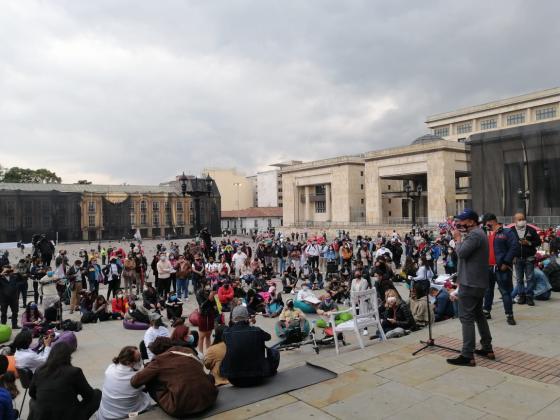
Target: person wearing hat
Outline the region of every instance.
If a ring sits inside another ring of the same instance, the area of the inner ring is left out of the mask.
[[[485,294],[483,312],[487,319],[491,319],[491,313],[494,296],[494,291],[496,282],[501,295],[508,325],[516,325],[513,313],[512,295],[513,289],[512,271],[514,258],[519,254],[519,245],[514,233],[510,229],[504,228],[502,224],[497,222],[497,217],[493,214],[489,213],[484,215],[483,222],[487,229],[489,245],[489,286]]]
[[[489,283],[488,276],[488,259],[489,253],[488,240],[485,233],[479,226],[479,215],[471,209],[465,209],[456,217],[455,228],[452,233],[458,258],[458,270],[457,274],[458,292],[458,303],[459,317],[462,327],[463,344],[461,354],[455,358],[447,359],[448,364],[463,366],[475,366],[474,354],[493,358],[492,339],[487,320],[483,313],[483,299]],[[482,349],[475,351],[476,340],[475,329],[475,322],[478,328],[481,339]]]
[[[220,368],[221,376],[228,379],[232,385],[240,387],[254,386],[260,384],[267,377],[275,375],[280,361],[280,353],[275,349],[266,348],[265,343],[271,339],[270,335],[259,327],[251,326],[249,314],[246,307],[241,305],[235,307],[232,312],[233,325],[224,331],[224,340],[226,347],[226,353]]]

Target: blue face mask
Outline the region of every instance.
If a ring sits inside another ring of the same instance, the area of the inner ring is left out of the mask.
[[[194,344],[194,336],[190,335],[187,338],[187,343],[190,345]]]

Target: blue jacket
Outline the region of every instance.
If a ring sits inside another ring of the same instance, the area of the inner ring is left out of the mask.
[[[441,288],[436,297],[435,306],[435,321],[438,322],[443,320],[447,317],[451,318],[454,316],[454,312],[453,303],[450,299],[449,294],[445,288]]]
[[[14,410],[11,396],[7,390],[3,388],[0,388],[0,419],[7,420],[16,420],[16,416]]]
[[[495,233],[493,245],[496,263],[497,266],[505,264],[511,267],[513,264],[513,259],[519,255],[520,249],[518,238],[512,230],[501,226]]]

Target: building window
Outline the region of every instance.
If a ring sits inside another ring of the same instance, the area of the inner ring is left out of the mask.
[[[178,212],[182,212],[183,210],[183,202],[181,201],[177,201],[176,206],[176,211]]]
[[[497,119],[495,118],[491,118],[489,119],[481,120],[480,125],[481,130],[487,130],[497,128]]]
[[[135,209],[134,201],[133,203],[131,200],[129,207],[129,209],[130,213],[134,213]]]
[[[141,217],[140,224],[144,226],[147,225],[147,218],[146,214],[141,214]]]
[[[152,206],[154,212],[159,212],[160,206],[160,205],[159,201],[153,201]]]
[[[141,212],[145,213],[147,210],[147,202],[144,200],[143,199],[140,203],[140,208]]]
[[[523,112],[519,112],[521,113],[511,114],[507,116],[506,121],[508,126],[513,125],[523,124],[525,121],[525,113]]]
[[[546,119],[555,118],[556,116],[556,107],[547,107],[545,108],[537,109],[536,112],[535,117],[536,115],[536,120],[542,120]]]
[[[462,123],[457,125],[457,134],[461,134],[468,133],[472,131],[472,122],[469,121],[469,122]]]
[[[32,215],[28,214],[26,214],[24,218],[24,224],[26,228],[31,228],[33,224],[33,220]]]
[[[95,213],[96,209],[96,205],[95,201],[89,201],[88,204],[88,212],[91,213]]]
[[[391,190],[391,185],[388,185],[387,188],[389,190]]]
[[[165,223],[166,225],[170,225],[171,223],[171,217],[170,213],[166,213],[165,216]]]
[[[130,223],[133,227],[135,224],[135,216],[134,214],[130,214]]]
[[[361,204],[364,204],[364,199],[362,198],[361,200]]]
[[[389,205],[390,204],[392,203],[392,199],[390,197],[388,200]]]
[[[179,226],[183,226],[184,224],[184,219],[183,214],[178,214],[177,217],[177,223]]]
[[[364,189],[364,185],[362,183],[360,186],[361,191],[362,190]]]
[[[466,139],[467,138],[459,138],[458,141],[460,143],[465,143]]]
[[[13,231],[16,229],[15,224],[15,216],[11,215],[7,217],[7,230],[9,231]]]
[[[325,185],[316,185],[315,188],[315,194],[318,195],[325,195]]]
[[[364,171],[360,171],[360,176],[364,176]]]
[[[315,213],[325,213],[326,211],[326,202],[324,201],[316,201],[315,204]]]
[[[159,226],[160,222],[160,218],[159,213],[155,213],[154,212],[152,221],[154,226]]]
[[[440,137],[444,137],[449,135],[449,126],[445,126],[441,127],[436,127],[434,130],[434,135]]]
[[[50,214],[43,214],[43,226],[45,227],[49,227],[51,223],[51,219]]]
[[[392,212],[390,210],[388,213],[389,218],[390,217],[392,216]]]
[[[91,227],[95,227],[96,225],[96,219],[95,215],[89,215],[88,218],[88,226]]]

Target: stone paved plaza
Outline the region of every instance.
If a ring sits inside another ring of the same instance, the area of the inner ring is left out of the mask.
[[[350,345],[343,349],[340,356],[335,355],[334,349],[324,347],[318,356],[308,347],[282,353],[281,369],[300,366],[307,360],[336,372],[339,376],[334,379],[217,415],[213,418],[226,420],[254,418],[259,419],[373,419],[380,418],[403,419],[548,419],[560,418],[560,325],[557,320],[560,309],[560,298],[555,293],[549,302],[537,302],[537,307],[513,306],[518,326],[507,326],[497,294],[490,326],[498,359],[494,362],[478,358],[476,368],[452,367],[444,361],[451,353],[429,349],[413,357],[412,352],[419,348],[418,340],[426,338],[427,329],[383,343],[367,341],[365,350],[359,349],[352,334],[346,334]],[[85,325],[83,330],[77,334],[79,345],[73,359],[74,364],[81,367],[92,386],[101,388],[103,381],[103,372],[123,345],[138,344],[144,331],[123,330],[120,320],[102,323]],[[434,326],[434,334],[437,342],[450,347],[460,347],[460,325],[458,320],[450,320]],[[140,417],[144,420],[167,419],[166,415],[157,409]],[[257,324],[270,332],[274,321],[259,316]],[[156,242],[146,244],[148,258],[152,254]],[[62,246],[76,254],[82,245]],[[195,307],[192,297],[184,313],[190,313]]]

